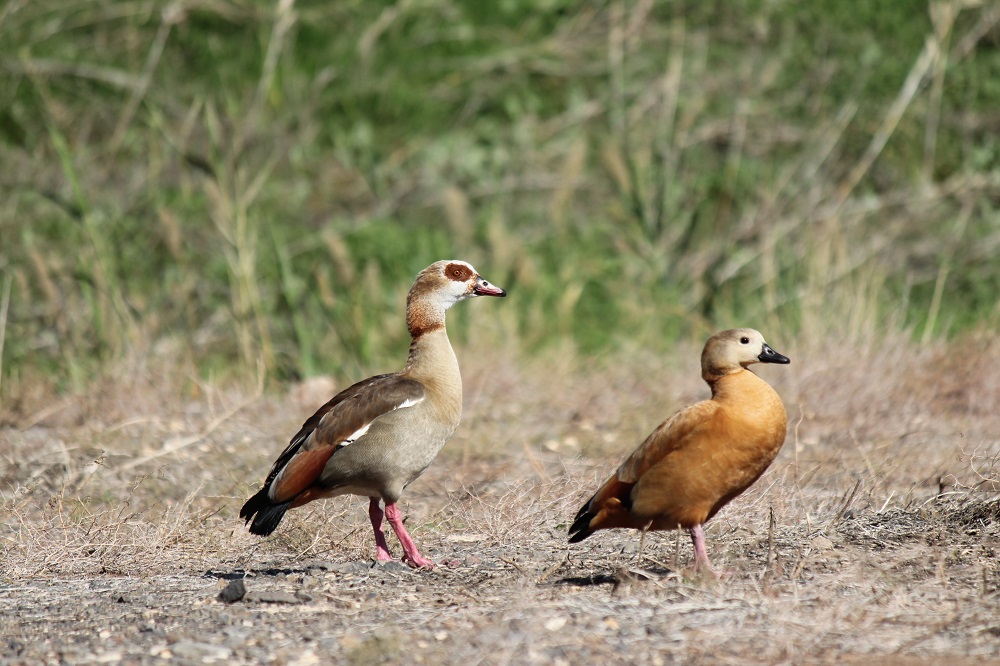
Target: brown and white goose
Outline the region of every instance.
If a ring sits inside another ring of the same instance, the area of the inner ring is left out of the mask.
[[[786,437],[786,414],[781,399],[769,385],[747,368],[756,362],[787,364],[791,360],[770,348],[758,331],[745,328],[718,332],[707,341],[701,359],[703,379],[708,383],[713,397],[681,410],[651,433],[578,513],[570,529],[570,542],[579,542],[598,530],[621,527],[648,530],[688,529],[695,549],[695,568],[702,566],[711,571],[702,528],[720,509],[754,483],[774,460]]]
[[[407,297],[406,320],[411,339],[408,361],[401,372],[370,377],[342,391],[308,418],[273,465],[262,489],[249,499],[240,512],[254,534],[269,535],[275,530],[286,511],[320,498],[351,494],[370,497],[369,516],[374,530],[378,561],[392,559],[381,527],[383,515],[379,500],[385,501],[384,513],[403,547],[405,561],[412,567],[434,567],[434,562],[422,556],[406,530],[397,503],[405,487],[427,468],[458,426],[462,410],[462,384],[458,364],[445,329],[445,311],[459,301],[478,296],[506,296],[506,292],[483,279],[469,263],[456,260],[438,261],[419,273]]]

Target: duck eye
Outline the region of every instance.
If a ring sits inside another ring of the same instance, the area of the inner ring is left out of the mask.
[[[740,340],[741,344],[749,344],[749,338],[747,337],[742,337]]]

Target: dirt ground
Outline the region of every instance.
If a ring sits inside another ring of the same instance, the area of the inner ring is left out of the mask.
[[[249,536],[236,515],[290,435],[332,386],[320,379],[281,395],[159,380],[158,374],[142,366],[76,397],[26,396],[15,406],[6,405],[0,447],[0,664],[322,664],[326,663],[529,664],[636,663],[1000,663],[1000,430],[997,344],[981,340],[974,359],[956,360],[953,347],[861,351],[852,363],[804,361],[810,350],[780,349],[793,357],[793,366],[761,372],[781,393],[790,416],[789,437],[778,460],[761,480],[708,524],[708,549],[722,580],[694,575],[688,536],[669,533],[648,534],[641,554],[637,532],[608,530],[572,547],[566,543],[567,524],[597,483],[665,416],[708,393],[692,364],[646,359],[587,372],[543,372],[530,364],[463,359],[467,399],[463,424],[437,462],[408,491],[400,505],[421,552],[442,564],[432,571],[412,571],[398,563],[376,565],[364,500],[340,497],[292,511],[272,538]]]

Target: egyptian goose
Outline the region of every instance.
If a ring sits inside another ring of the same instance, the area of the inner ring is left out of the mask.
[[[483,279],[469,263],[456,260],[438,261],[420,272],[407,296],[406,321],[411,338],[408,361],[401,372],[375,376],[357,383],[336,395],[305,422],[273,465],[262,489],[249,499],[240,512],[254,534],[266,536],[275,530],[286,511],[320,498],[351,494],[370,497],[369,514],[375,536],[378,561],[392,560],[381,528],[383,515],[379,500],[385,500],[385,515],[402,545],[405,561],[412,567],[433,567],[434,563],[422,556],[406,530],[397,503],[404,488],[417,478],[429,465],[458,426],[462,410],[462,386],[458,363],[445,329],[445,311],[459,301],[478,296],[506,296],[506,292]]]
[[[569,530],[571,543],[585,539],[597,530],[623,527],[644,530],[668,530],[680,527],[687,528],[693,541],[696,571],[701,565],[712,572],[705,545],[703,525],[725,505],[753,484],[774,460],[786,437],[786,414],[780,398],[771,386],[747,368],[755,362],[788,364],[791,360],[770,348],[757,330],[745,328],[718,332],[707,341],[701,357],[702,376],[711,389],[712,398],[684,408],[654,430],[581,509]]]

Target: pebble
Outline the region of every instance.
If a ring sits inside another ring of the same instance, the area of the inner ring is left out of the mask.
[[[557,631],[563,628],[567,623],[567,617],[554,617],[547,620],[544,624],[544,628],[549,631]]]
[[[243,579],[234,579],[219,592],[218,598],[225,603],[233,603],[242,599],[248,593]]]

